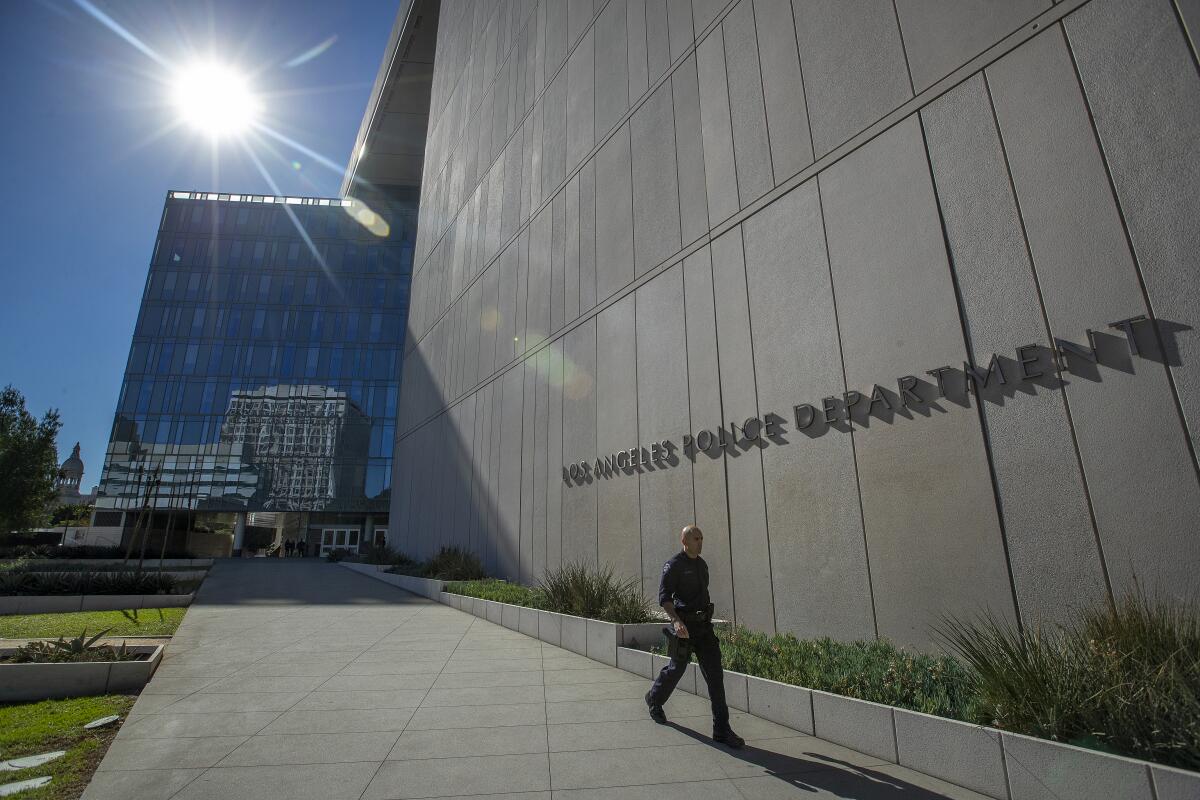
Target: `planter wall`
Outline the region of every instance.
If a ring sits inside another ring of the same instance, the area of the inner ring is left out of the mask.
[[[84,611],[126,610],[185,607],[189,606],[194,598],[194,594],[170,595],[37,595],[0,597],[0,615],[55,613],[66,613]]]
[[[350,562],[337,562],[342,566],[358,573],[381,581],[434,601],[440,601],[440,596],[443,592],[444,582],[437,580],[387,573],[388,565],[379,565]]]
[[[50,664],[0,664],[0,703],[32,702],[56,698],[90,696],[138,690],[146,684],[161,661],[163,645],[134,645],[127,647],[130,651],[147,654],[149,659],[141,661]],[[0,655],[12,654],[16,648],[0,648]]]
[[[1001,800],[1091,800],[1097,797],[1119,797],[1123,800],[1193,800],[1200,797],[1200,774],[1011,733],[727,671],[724,680],[728,705],[797,731],[816,736]],[[411,587],[393,583],[425,597],[651,680],[668,663],[668,658],[627,646],[626,642],[645,647],[661,642],[663,623],[619,625],[447,593],[439,582],[408,578]],[[678,690],[707,697],[707,687],[694,662],[679,683]],[[344,564],[375,578],[373,566]]]
[[[34,566],[44,567],[52,570],[55,566],[68,565],[86,565],[99,567],[117,565],[136,564],[136,558],[130,563],[121,558],[100,558],[94,559],[76,558],[74,559],[30,559],[26,562]],[[163,560],[162,564],[165,569],[179,568],[190,569],[209,569],[213,564],[213,558],[177,559],[168,558]],[[159,559],[146,558],[143,563],[144,569],[157,569],[159,565]]]

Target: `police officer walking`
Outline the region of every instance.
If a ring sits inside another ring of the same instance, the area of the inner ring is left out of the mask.
[[[700,556],[703,542],[703,533],[696,525],[687,525],[681,532],[682,550],[665,563],[662,573],[658,598],[660,604],[672,622],[675,635],[671,636],[670,661],[661,671],[645,698],[651,718],[660,725],[667,721],[663,707],[687,668],[691,652],[696,653],[700,669],[708,688],[713,714],[713,740],[734,748],[744,746],[744,740],[731,730],[725,697],[720,647],[712,626],[713,607],[708,592],[709,576],[707,564]]]

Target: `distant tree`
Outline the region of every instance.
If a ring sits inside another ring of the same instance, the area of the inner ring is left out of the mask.
[[[81,503],[61,506],[53,510],[49,523],[51,527],[60,526],[77,527],[89,525],[94,505]]]
[[[59,472],[55,439],[61,424],[57,410],[48,410],[40,422],[26,410],[24,397],[10,385],[0,392],[0,532],[27,530],[44,524],[48,519],[47,505],[57,496],[55,482]]]

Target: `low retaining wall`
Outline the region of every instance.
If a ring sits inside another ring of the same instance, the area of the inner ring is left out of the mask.
[[[808,735],[812,735],[1001,800],[1092,800],[1101,796],[1129,800],[1195,800],[1200,797],[1200,773],[1192,772],[888,706],[728,671],[723,673],[727,705]],[[441,581],[384,574],[374,565],[344,563],[346,567],[554,645],[652,680],[669,660],[641,649],[661,642],[664,623],[620,625],[444,592]],[[707,686],[693,662],[677,689],[708,698]]]
[[[193,601],[194,594],[169,595],[159,594],[155,595],[40,595],[0,597],[0,616],[6,615],[52,613],[68,613],[72,612],[187,607]]]
[[[70,559],[28,559],[24,561],[32,566],[47,567],[49,572],[57,565],[86,565],[99,567],[116,565],[125,566],[132,566],[137,564],[137,558],[127,562],[122,558],[74,558]],[[192,559],[178,558],[169,558],[162,561],[164,569],[178,568],[193,569],[207,569],[212,567],[214,559],[210,558],[196,558]],[[145,570],[155,569],[159,568],[159,558],[146,558],[142,565]]]
[[[57,698],[91,696],[140,690],[148,681],[161,661],[164,649],[162,645],[132,645],[127,648],[131,652],[148,654],[149,658],[143,661],[30,664],[0,664],[0,703],[32,702]],[[12,654],[17,648],[0,648],[0,656]]]

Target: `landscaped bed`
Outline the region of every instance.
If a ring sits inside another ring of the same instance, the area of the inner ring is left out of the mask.
[[[22,800],[66,800],[79,797],[119,729],[119,723],[87,731],[83,726],[93,720],[112,715],[126,716],[136,698],[128,695],[107,695],[102,696],[19,704],[0,707],[0,757],[5,760],[65,749],[66,755],[38,767],[0,773],[0,783],[11,783],[49,775],[52,781],[44,787],[27,790],[17,795]]]
[[[62,636],[73,636],[85,629],[94,631],[107,630],[109,639],[130,636],[171,636],[182,621],[186,608],[151,609],[0,616],[0,638],[15,639],[40,638],[52,638]]]

